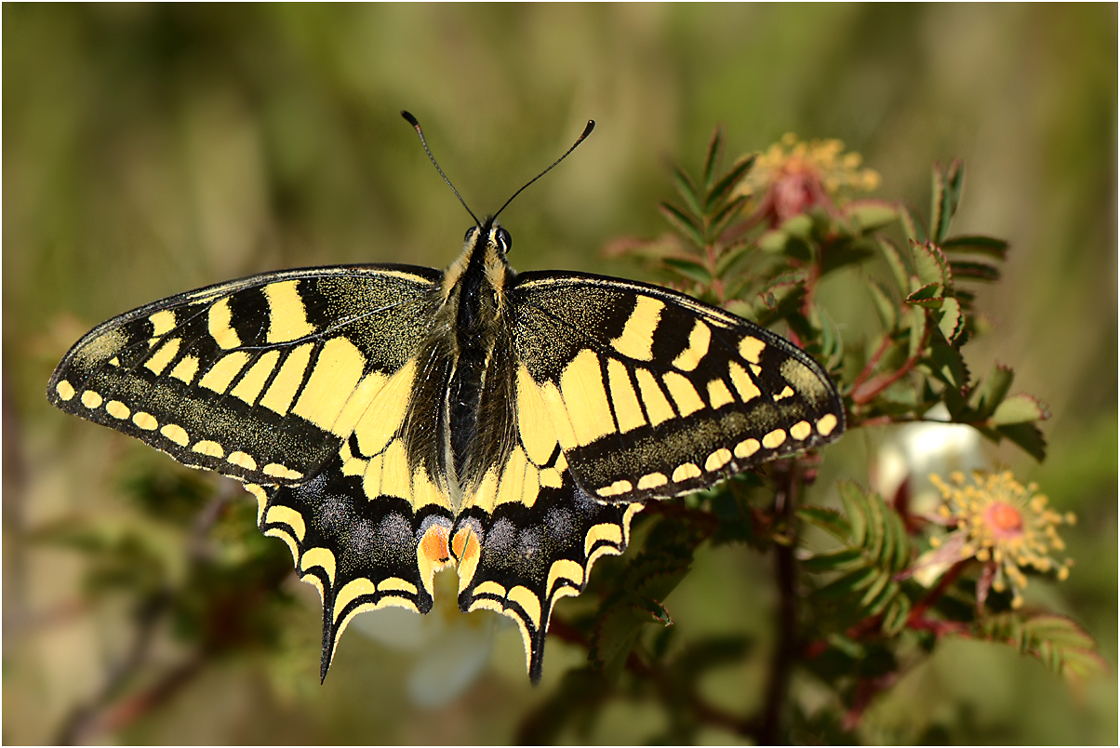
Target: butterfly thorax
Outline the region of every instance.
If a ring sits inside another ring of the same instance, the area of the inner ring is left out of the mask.
[[[435,358],[446,356],[447,387],[442,419],[445,465],[454,485],[453,495],[467,492],[483,478],[484,466],[495,464],[505,444],[506,439],[493,440],[493,429],[500,433],[506,430],[505,419],[490,417],[490,411],[503,412],[509,409],[506,360],[495,361],[495,352],[504,333],[503,316],[505,287],[514,275],[504,256],[509,247],[509,235],[495,223],[488,222],[468,232],[462,254],[445,272],[440,288],[441,306],[438,315],[444,321],[433,333],[433,344],[443,340],[442,351],[433,351]],[[453,336],[442,335],[447,328],[455,331]]]

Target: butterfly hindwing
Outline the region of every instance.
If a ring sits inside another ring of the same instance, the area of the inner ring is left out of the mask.
[[[603,555],[622,554],[628,543],[632,517],[643,507],[639,504],[602,503],[585,494],[574,483],[569,472],[564,474],[560,486],[541,486],[531,502],[505,501],[488,512],[477,506],[460,514],[450,543],[459,565],[459,605],[464,612],[482,609],[493,610],[514,619],[522,635],[530,678],[536,683],[541,677],[545,639],[552,610],[561,597],[578,595],[584,589],[595,561]]]
[[[625,502],[669,497],[700,488],[763,461],[823,444],[841,434],[844,425],[841,399],[818,364],[789,341],[765,329],[679,293],[628,281],[565,273],[525,273],[511,291],[515,337],[524,368],[538,388],[573,475],[580,487],[600,500]]]
[[[259,525],[264,534],[282,538],[290,547],[299,577],[317,588],[323,601],[323,630],[321,676],[325,677],[342,633],[353,617],[364,612],[393,605],[426,614],[432,607],[432,575],[448,563],[447,540],[452,515],[445,502],[433,502],[417,507],[411,488],[385,486],[393,493],[368,494],[363,484],[369,481],[363,474],[345,474],[341,457],[336,456],[312,479],[296,486],[247,486],[260,502]]]
[[[399,265],[327,268],[263,274],[162,300],[109,320],[82,338],[59,364],[48,386],[48,399],[61,409],[137,437],[189,466],[209,468],[244,481],[263,484],[299,482],[330,457],[361,414],[370,394],[415,355],[426,329],[415,324],[440,276],[436,271]]]

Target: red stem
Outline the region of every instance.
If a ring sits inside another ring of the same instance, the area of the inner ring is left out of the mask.
[[[884,334],[883,338],[878,348],[858,375],[851,385],[853,391],[859,388],[863,383],[874,371],[877,367],[879,361],[889,347],[891,340],[890,335]]]
[[[907,626],[917,628],[929,628],[912,625],[924,620],[924,613],[956,582],[970,559],[966,559],[958,562],[945,573],[936,587],[913,607],[908,618]]]
[[[899,380],[911,371],[918,362],[929,338],[929,332],[927,328],[917,352],[905,361],[899,369],[889,374],[882,374],[865,383],[858,388],[853,388],[852,397],[853,403],[860,405],[867,404],[884,390]]]

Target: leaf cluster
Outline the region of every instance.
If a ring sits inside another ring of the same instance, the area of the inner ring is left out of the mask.
[[[1045,405],[1033,395],[1012,393],[1013,370],[999,363],[984,378],[973,378],[962,348],[991,329],[975,305],[977,284],[997,283],[1010,246],[999,238],[951,231],[965,183],[961,162],[933,166],[931,203],[925,221],[909,206],[886,200],[845,200],[831,194],[806,202],[799,214],[783,219],[772,210],[771,197],[745,188],[755,161],[747,156],[720,172],[721,132],[715,131],[697,179],[676,168],[673,180],[680,202],[659,205],[672,231],[652,241],[628,239],[614,249],[649,265],[675,287],[767,326],[776,326],[829,369],[844,398],[849,428],[945,419],[970,426],[995,443],[1007,438],[1040,461],[1046,445],[1038,424],[1050,416]],[[869,703],[946,636],[1010,642],[1057,673],[1084,678],[1101,671],[1095,642],[1069,618],[1012,612],[1009,592],[977,594],[983,564],[969,559],[955,564],[931,590],[912,579],[916,556],[927,547],[925,519],[907,514],[905,495],[885,498],[848,481],[837,485],[838,508],[799,502],[800,491],[813,483],[818,455],[767,465],[749,477],[731,481],[655,511],[674,518],[679,534],[690,524],[702,542],[737,542],[775,554],[779,639],[771,665],[765,713],[714,719],[693,696],[675,694],[676,704],[692,705],[692,718],[727,725],[762,742],[785,738],[767,726],[779,722],[790,672],[801,668],[832,690],[844,711],[786,715],[789,727],[850,742]],[[640,629],[669,616],[663,599],[639,599],[643,574],[671,561],[659,548],[647,546],[631,571],[638,576],[613,580],[614,595],[600,607],[588,666],[635,690],[671,667],[652,643],[686,636],[669,627],[645,644]],[[878,322],[867,329],[838,325],[819,301],[825,282],[867,296]],[[560,695],[550,708],[563,709]]]
[[[1007,612],[982,618],[972,626],[971,633],[975,638],[1010,644],[1022,654],[1038,659],[1050,672],[1076,683],[1101,675],[1107,671],[1108,665],[1099,654],[1095,640],[1070,618],[1050,613],[1025,614],[1017,612]]]
[[[680,205],[664,202],[658,207],[674,231],[653,241],[627,240],[617,243],[620,252],[651,265],[677,288],[766,326],[784,325],[792,338],[824,363],[839,381],[852,425],[892,423],[926,419],[939,405],[948,410],[950,421],[972,425],[993,442],[1008,438],[1037,459],[1045,457],[1045,441],[1037,424],[1050,416],[1047,407],[1033,395],[1009,393],[1014,371],[1000,364],[980,382],[974,381],[962,352],[963,346],[990,326],[974,311],[975,284],[998,282],[1008,242],[983,235],[953,235],[950,230],[963,192],[964,171],[960,161],[934,166],[928,226],[908,206],[885,200],[815,201],[798,214],[776,224],[763,210],[765,204],[744,193],[743,185],[755,161],[751,156],[739,160],[725,173],[718,170],[723,137],[718,129],[709,144],[700,178],[694,179],[678,166],[673,174]],[[861,289],[876,310],[881,329],[858,338],[843,330],[817,301],[820,284],[833,279]]]
[[[899,633],[906,624],[912,605],[896,578],[911,565],[913,553],[910,537],[900,516],[876,493],[867,494],[851,481],[839,484],[839,493],[844,509],[843,513],[828,508],[805,505],[796,510],[799,519],[824,530],[841,542],[840,547],[826,552],[811,554],[802,559],[802,569],[810,575],[827,575],[835,577],[814,592],[820,602],[850,603],[850,610],[832,620],[853,622],[869,617],[880,617],[882,632],[890,636]]]

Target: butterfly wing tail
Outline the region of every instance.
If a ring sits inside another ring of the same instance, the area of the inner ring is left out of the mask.
[[[532,506],[517,501],[498,505],[490,515],[477,509],[459,520],[453,533],[452,550],[459,562],[460,587],[459,604],[464,613],[485,608],[510,617],[518,626],[525,646],[527,671],[533,683],[540,682],[545,640],[553,607],[560,598],[582,593],[594,563],[600,556],[621,554],[628,544],[630,524],[641,504],[602,504],[580,491],[568,473],[559,488],[543,487]]]
[[[247,486],[258,499],[258,524],[265,535],[282,538],[291,550],[299,578],[319,590],[323,605],[323,631],[320,675],[325,678],[344,629],[357,614],[394,605],[425,614],[433,608],[432,575],[450,561],[446,540],[451,523],[449,512],[432,504],[417,512],[406,499],[384,495],[368,501],[361,489],[361,476],[344,475],[336,458],[319,475],[298,486]]]

